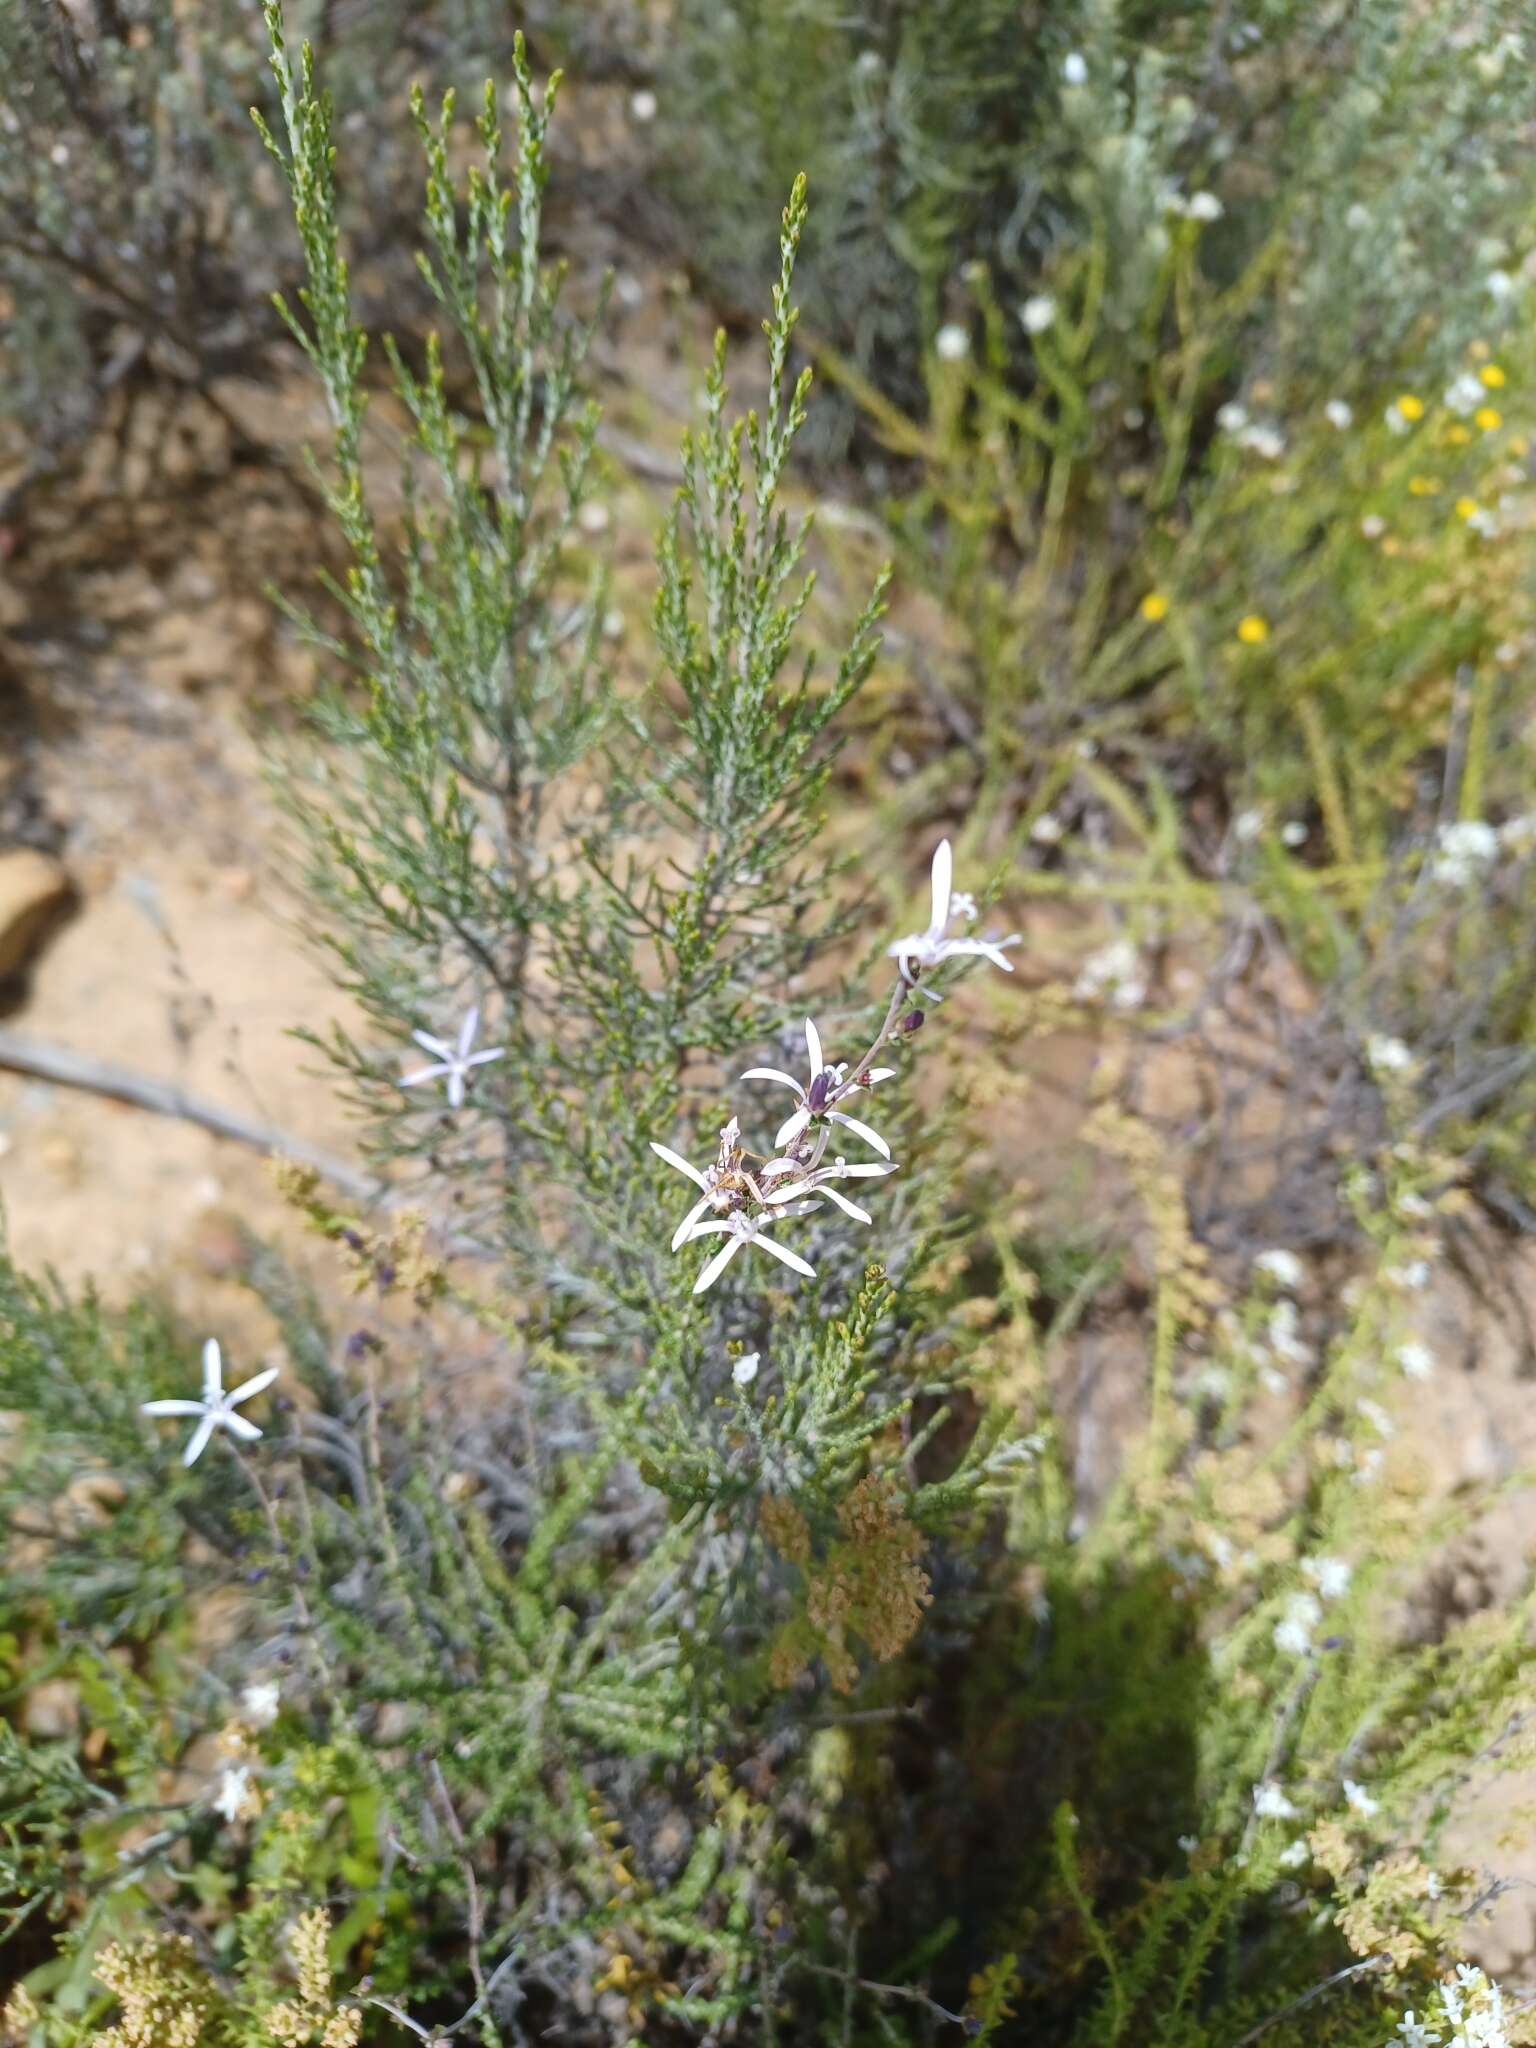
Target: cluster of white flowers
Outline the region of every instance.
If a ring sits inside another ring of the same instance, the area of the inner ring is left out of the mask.
[[[1482,1970],[1471,1964],[1458,1964],[1453,1977],[1443,1980],[1433,2005],[1420,2014],[1411,2010],[1403,2015],[1385,2048],[1511,2048],[1502,1991]]]
[[[1289,1292],[1295,1292],[1301,1287],[1304,1277],[1304,1268],[1295,1254],[1285,1249],[1272,1249],[1259,1254],[1255,1261],[1255,1270],[1267,1276],[1279,1287]]]
[[[1261,1819],[1293,1819],[1298,1817],[1298,1810],[1284,1790],[1275,1780],[1266,1779],[1252,1787],[1252,1800],[1255,1816]]]
[[[1433,1352],[1420,1341],[1409,1341],[1398,1347],[1397,1362],[1406,1377],[1421,1381],[1427,1380],[1434,1376],[1436,1362]]]
[[[223,1389],[221,1348],[217,1340],[209,1338],[203,1348],[203,1399],[161,1399],[142,1404],[142,1412],[155,1416],[197,1416],[199,1420],[184,1450],[182,1463],[189,1467],[196,1462],[216,1430],[222,1430],[250,1442],[261,1437],[262,1430],[247,1418],[235,1412],[238,1405],[265,1389],[278,1375],[279,1367],[270,1367],[227,1392]]]
[[[1273,1639],[1277,1648],[1290,1655],[1301,1656],[1309,1652],[1313,1643],[1313,1633],[1323,1614],[1322,1604],[1316,1594],[1307,1590],[1297,1590],[1288,1597],[1282,1617],[1273,1630]]]
[[[1270,461],[1278,460],[1285,454],[1286,442],[1280,428],[1273,422],[1252,419],[1244,405],[1234,399],[1219,407],[1216,417],[1218,427],[1240,446]]]
[[[952,889],[952,847],[947,839],[936,850],[931,869],[931,918],[926,930],[892,942],[887,954],[897,962],[897,982],[883,1023],[870,1049],[857,1062],[829,1062],[815,1021],[804,1021],[808,1071],[805,1081],[778,1068],[752,1068],[739,1078],[787,1087],[796,1105],[776,1131],[772,1153],[760,1159],[747,1151],[736,1116],[721,1127],[715,1160],[701,1169],[662,1142],[651,1140],[651,1150],[700,1189],[699,1198],[677,1226],[670,1248],[709,1236],[723,1239],[699,1273],[692,1292],[706,1291],[744,1247],[754,1245],[795,1272],[814,1279],[815,1268],[767,1232],[767,1228],[810,1214],[827,1201],[866,1226],[873,1217],[841,1190],[846,1181],[879,1178],[898,1170],[884,1136],[847,1109],[851,1099],[893,1078],[896,1069],[873,1065],[880,1048],[922,1023],[922,1013],[906,1007],[918,994],[941,1000],[923,981],[933,968],[954,957],[977,956],[1011,972],[1004,948],[1018,942],[1016,934],[999,940],[948,935],[953,918],[976,919],[975,898]],[[878,1159],[850,1162],[842,1153],[829,1153],[834,1138],[844,1131],[878,1155]],[[749,1385],[758,1365],[755,1355],[738,1363],[732,1374],[738,1385]]]
[[[1164,192],[1164,206],[1167,211],[1206,225],[1223,218],[1224,206],[1218,196],[1207,190],[1201,190],[1186,196],[1173,187]]]
[[[1323,1619],[1325,1603],[1343,1597],[1352,1580],[1352,1568],[1346,1560],[1330,1556],[1315,1556],[1301,1560],[1301,1573],[1310,1582],[1309,1587],[1294,1590],[1287,1598],[1281,1617],[1273,1629],[1273,1640],[1277,1648],[1290,1655],[1303,1656],[1312,1651],[1316,1629]]]
[[[1081,1002],[1102,1003],[1119,1010],[1135,1010],[1144,1003],[1148,993],[1146,970],[1137,947],[1129,937],[1122,936],[1108,942],[1084,960],[1074,984],[1073,994]]]
[[[1412,1049],[1401,1039],[1383,1034],[1375,1034],[1367,1039],[1365,1047],[1366,1063],[1377,1077],[1390,1074],[1404,1074],[1412,1071],[1416,1063]]]
[[[1482,820],[1465,820],[1441,826],[1437,834],[1436,847],[1430,869],[1432,879],[1450,888],[1466,888],[1482,879],[1497,859],[1500,848],[1499,834],[1493,826]]]

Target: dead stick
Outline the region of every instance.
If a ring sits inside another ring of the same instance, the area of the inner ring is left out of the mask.
[[[171,1083],[0,1028],[0,1068],[115,1099],[154,1113],[184,1120],[266,1153],[280,1155],[314,1168],[353,1199],[372,1204],[385,1192],[385,1184],[293,1136],[237,1114]]]

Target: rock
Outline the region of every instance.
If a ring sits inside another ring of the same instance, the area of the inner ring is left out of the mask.
[[[53,857],[31,848],[19,847],[0,852],[0,982],[9,979],[26,967],[52,927],[72,906],[75,892],[65,868]]]
[[[25,1697],[21,1718],[25,1733],[44,1739],[62,1739],[76,1734],[80,1721],[80,1697],[78,1688],[71,1680],[51,1679],[32,1687]]]

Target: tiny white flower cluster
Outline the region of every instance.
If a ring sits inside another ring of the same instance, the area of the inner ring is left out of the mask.
[[[1251,419],[1245,406],[1234,400],[1224,404],[1216,411],[1217,426],[1240,446],[1270,461],[1277,461],[1284,455],[1286,448],[1285,438],[1279,427],[1272,422]]]
[[[1352,1568],[1346,1560],[1328,1556],[1303,1558],[1301,1565],[1302,1575],[1310,1581],[1310,1587],[1295,1590],[1287,1598],[1281,1618],[1274,1627],[1273,1637],[1276,1647],[1290,1655],[1304,1656],[1314,1647],[1314,1632],[1323,1619],[1325,1603],[1343,1596],[1352,1581]]]
[[[1019,940],[951,937],[947,931],[955,915],[975,920],[975,899],[952,889],[952,850],[947,839],[936,849],[931,870],[931,918],[927,930],[895,941],[887,950],[898,966],[897,982],[885,1019],[873,1044],[858,1062],[829,1063],[814,1020],[804,1021],[808,1071],[805,1082],[779,1068],[752,1068],[739,1078],[787,1087],[796,1105],[775,1133],[773,1153],[760,1161],[746,1151],[737,1117],[722,1126],[715,1160],[702,1170],[663,1142],[651,1141],[651,1151],[694,1183],[701,1195],[674,1232],[671,1249],[710,1235],[724,1239],[699,1272],[692,1292],[704,1293],[745,1246],[754,1245],[793,1271],[814,1279],[815,1268],[768,1233],[766,1228],[819,1210],[825,1200],[866,1226],[873,1217],[841,1190],[846,1181],[883,1177],[897,1170],[885,1137],[846,1108],[851,1098],[893,1078],[896,1069],[872,1064],[881,1047],[922,1022],[922,1012],[902,1012],[915,995],[940,996],[920,984],[931,969],[954,957],[977,956],[1011,972],[1005,949]],[[851,1162],[839,1152],[827,1157],[833,1137],[844,1130],[871,1149],[879,1160]],[[758,1369],[754,1353],[732,1370],[738,1386],[748,1385]]]
[[[1201,190],[1186,196],[1173,187],[1164,193],[1164,210],[1203,224],[1210,224],[1222,218],[1225,210],[1222,202],[1217,195],[1207,190]]]
[[[1129,937],[1123,936],[1109,941],[1084,960],[1073,987],[1074,997],[1080,1002],[1103,1003],[1112,1008],[1127,1011],[1137,1009],[1145,1002],[1148,991],[1146,970],[1137,947]]]
[[[1451,888],[1464,888],[1482,879],[1497,859],[1500,848],[1499,834],[1493,826],[1482,820],[1464,820],[1440,827],[1430,872],[1432,879]]]
[[[1433,2005],[1420,2014],[1412,2010],[1402,2015],[1387,2048],[1511,2048],[1501,1988],[1474,1965],[1458,1963],[1454,1975],[1442,1981]]]

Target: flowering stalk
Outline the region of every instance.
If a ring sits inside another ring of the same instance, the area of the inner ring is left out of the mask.
[[[779,1068],[749,1068],[740,1079],[768,1081],[791,1089],[798,1105],[776,1132],[774,1153],[759,1161],[743,1147],[739,1120],[733,1115],[722,1128],[715,1162],[701,1171],[667,1145],[651,1140],[651,1150],[700,1188],[700,1198],[681,1221],[670,1243],[673,1250],[706,1235],[726,1238],[701,1271],[692,1291],[706,1292],[744,1245],[756,1244],[781,1263],[812,1279],[816,1269],[763,1231],[767,1222],[799,1218],[820,1208],[824,1199],[857,1222],[872,1224],[872,1215],[840,1191],[839,1183],[852,1179],[879,1178],[898,1170],[884,1136],[845,1109],[850,1098],[894,1077],[896,1069],[873,1064],[884,1047],[922,1027],[924,1012],[911,1006],[918,993],[941,999],[922,983],[928,970],[955,956],[979,956],[1011,972],[1003,949],[1018,940],[950,938],[946,933],[954,913],[975,917],[975,900],[952,891],[952,849],[947,838],[937,847],[932,864],[932,916],[926,931],[894,942],[887,951],[898,963],[897,978],[882,1023],[866,1052],[855,1063],[827,1063],[817,1025],[808,1017],[804,1027],[810,1075],[805,1083]],[[835,1127],[851,1132],[880,1155],[880,1163],[851,1162],[841,1154],[827,1158]]]

